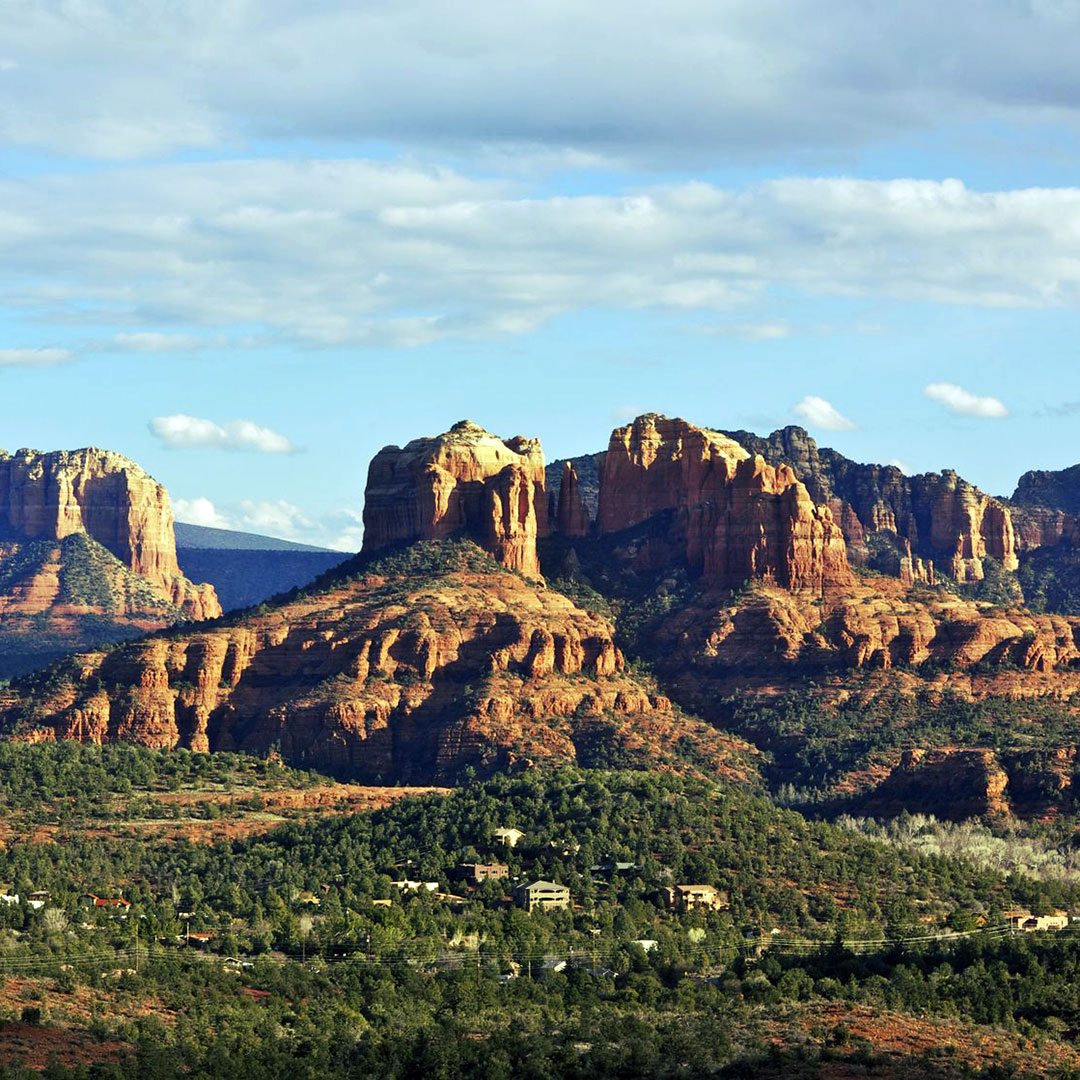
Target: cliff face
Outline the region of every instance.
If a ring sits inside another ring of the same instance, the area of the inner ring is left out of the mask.
[[[979,581],[984,575],[982,560],[989,556],[999,561],[1005,570],[1016,570],[1021,543],[1043,543],[1035,525],[1018,540],[1010,507],[1003,501],[989,497],[951,471],[907,477],[896,467],[857,463],[832,450],[820,448],[802,428],[790,426],[763,438],[744,431],[727,433],[742,446],[775,465],[788,464],[816,501],[828,506],[843,528],[851,561],[913,581],[933,582],[933,565],[959,582]]]
[[[474,540],[506,567],[537,578],[541,575],[536,550],[536,538],[547,533],[547,504],[543,456],[539,441],[519,437],[504,441],[466,420],[439,437],[415,439],[404,447],[386,446],[371,462],[365,494],[363,552],[369,554],[396,543],[464,536]]]
[[[590,530],[590,519],[583,498],[579,483],[577,472],[571,462],[567,461],[564,466],[564,470],[558,492],[555,517],[557,530],[561,535],[572,538],[586,537]]]
[[[735,587],[748,578],[768,578],[790,589],[813,589],[850,583],[853,578],[847,562],[843,533],[827,508],[816,505],[789,466],[774,467],[722,434],[694,427],[683,420],[647,415],[612,433],[601,474],[597,528],[600,535],[616,533],[652,519],[669,518],[667,543],[682,554],[693,571],[722,586]]]
[[[158,636],[69,662],[45,681],[14,684],[5,719],[32,739],[67,737],[96,742],[126,740],[148,746],[265,752],[276,746],[288,762],[367,780],[446,779],[468,766],[490,770],[519,760],[592,761],[608,752],[678,765],[678,740],[687,738],[712,766],[724,770],[736,759],[735,741],[674,712],[669,701],[629,677],[608,623],[561,596],[506,572],[477,553],[475,558],[445,545],[427,545],[400,565],[330,589],[202,632]]]
[[[203,619],[221,614],[212,587],[194,585],[182,576],[177,561],[171,509],[167,492],[136,464],[118,454],[92,449],[44,453],[21,449],[13,455],[0,453],[0,536],[20,540],[61,540],[76,534],[86,534],[114,555],[122,565],[143,579],[190,618]]]
[[[1080,515],[1080,464],[1065,469],[1053,471],[1043,470],[1033,470],[1022,474],[1012,498],[1012,502],[1028,507],[1039,507],[1062,511],[1070,515]]]

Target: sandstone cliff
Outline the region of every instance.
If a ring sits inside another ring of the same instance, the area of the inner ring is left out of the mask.
[[[541,575],[536,549],[537,537],[547,533],[547,504],[543,456],[539,441],[519,437],[504,441],[469,421],[462,421],[440,437],[415,439],[403,448],[388,446],[378,453],[371,463],[365,492],[363,552],[369,554],[395,544],[457,536],[469,537],[494,556],[504,566],[535,578]]]
[[[590,530],[590,520],[580,488],[577,472],[572,463],[567,460],[559,487],[555,514],[556,528],[560,535],[570,538],[577,538],[587,536]]]
[[[636,762],[687,768],[681,747],[689,746],[710,771],[747,769],[748,748],[673,710],[669,700],[629,676],[609,624],[560,595],[508,572],[470,545],[421,544],[315,593],[202,631],[172,632],[70,660],[50,673],[13,685],[4,721],[30,738],[73,738],[95,742],[126,740],[148,746],[259,752],[278,748],[288,762],[347,776],[386,782],[451,778],[468,765],[487,771],[517,761]]]
[[[959,582],[981,581],[984,572],[983,559],[993,557],[1007,570],[1016,570],[1020,546],[1008,504],[985,494],[950,470],[907,477],[895,466],[857,463],[830,449],[820,448],[804,429],[791,425],[762,438],[744,430],[726,433],[742,446],[775,465],[788,464],[816,501],[828,506],[843,527],[851,561],[914,581],[933,582],[933,566]],[[1024,539],[1034,546],[1044,541],[1030,528]]]
[[[613,432],[601,471],[597,529],[601,535],[617,533],[650,520],[666,521],[664,542],[652,549],[654,564],[678,552],[694,572],[719,585],[733,587],[750,578],[768,578],[789,589],[814,589],[851,583],[843,533],[827,508],[816,505],[789,466],[773,467],[721,433],[695,427],[685,421],[648,414]]]
[[[110,552],[128,569],[147,581],[160,595],[190,618],[203,619],[220,615],[220,608],[211,586],[195,586],[182,576],[177,562],[171,508],[166,490],[132,461],[112,452],[92,449],[43,453],[23,449],[10,456],[0,451],[0,537],[12,540],[61,540],[75,534],[86,534]]]

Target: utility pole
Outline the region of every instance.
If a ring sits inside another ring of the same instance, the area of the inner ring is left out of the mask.
[[[139,929],[138,916],[136,916],[135,931],[135,970],[138,975],[139,969]]]

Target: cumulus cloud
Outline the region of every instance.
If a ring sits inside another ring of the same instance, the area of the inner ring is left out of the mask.
[[[923,392],[926,397],[942,405],[953,415],[989,418],[999,418],[1009,415],[1006,406],[997,398],[986,396],[978,396],[957,385],[944,382],[928,384]]]
[[[666,164],[677,158],[761,158],[777,152],[854,146],[973,115],[987,123],[1078,109],[1080,82],[1074,55],[1075,9],[1064,0],[992,5],[985,0],[883,4],[836,0],[826,5],[803,0],[684,0],[660,6],[639,0],[595,0],[586,6],[558,0],[525,0],[510,7],[496,0],[451,6],[440,0],[404,0],[396,5],[342,4],[337,0],[288,0],[260,5],[181,0],[164,5],[91,1],[11,0],[5,7],[0,138],[68,153],[131,158],[244,138],[378,140],[415,145],[513,148],[538,157],[632,157]]]
[[[11,366],[44,367],[67,363],[73,359],[72,351],[61,348],[14,348],[12,349],[0,349],[0,367]]]
[[[246,334],[318,347],[413,346],[444,338],[498,337],[525,333],[559,313],[585,309],[664,309],[677,313],[737,312],[775,288],[807,296],[853,296],[1004,307],[1080,307],[1080,188],[977,193],[958,181],[787,179],[730,190],[699,182],[663,184],[615,195],[522,197],[504,185],[447,170],[361,161],[304,162],[259,160],[97,172],[70,177],[36,177],[33,186],[0,181],[0,254],[7,274],[0,284],[0,304],[40,321],[123,321],[126,347],[164,351],[184,345],[177,335],[243,340]],[[784,324],[763,322],[745,333],[761,338],[784,333]]]
[[[348,507],[316,515],[284,499],[274,500],[246,499],[221,505],[216,504],[205,495],[191,498],[177,498],[173,500],[174,515],[177,521],[190,524],[243,532],[249,532],[349,553],[359,551],[362,545],[363,525],[361,513]]]
[[[808,395],[792,407],[792,412],[811,426],[831,431],[846,431],[855,429],[858,424],[843,415],[826,399],[813,395]]]
[[[287,437],[249,420],[231,420],[222,425],[210,420],[181,414],[156,417],[149,422],[150,431],[171,449],[213,448],[232,450],[244,450],[265,453],[291,453],[297,450]]]
[[[218,509],[210,499],[202,496],[191,499],[177,498],[173,503],[174,517],[178,521],[190,524],[214,528],[229,529],[233,528],[230,519]]]
[[[239,503],[242,523],[244,527],[258,533],[264,533],[285,539],[302,540],[318,529],[317,524],[300,508],[283,499],[274,501],[245,500]]]

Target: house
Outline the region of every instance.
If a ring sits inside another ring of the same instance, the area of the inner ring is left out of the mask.
[[[653,939],[637,939],[631,943],[641,947],[644,952],[648,953],[653,951],[657,946],[658,942]]]
[[[493,880],[507,877],[509,873],[508,865],[499,863],[484,864],[476,863],[463,863],[456,866],[454,872],[455,878],[473,883],[479,883],[489,879]]]
[[[721,910],[727,906],[727,894],[710,885],[682,884],[666,890],[669,906],[680,911],[708,910]]]
[[[372,899],[371,903],[373,907],[381,907],[388,908],[392,906],[392,900],[388,898],[381,898],[379,899]]]
[[[433,881],[423,882],[406,879],[401,881],[394,881],[389,884],[393,887],[397,888],[403,892],[407,891],[416,892],[423,890],[430,892],[436,892],[439,887],[439,881]]]
[[[1023,908],[1003,913],[1005,920],[1014,931],[1030,932],[1043,931],[1056,931],[1065,929],[1068,925],[1069,920],[1066,912],[1058,910],[1049,915],[1035,916]]]
[[[493,836],[496,842],[511,848],[515,847],[525,834],[521,831],[515,828],[504,828],[495,829]]]
[[[119,897],[100,897],[91,893],[87,893],[80,897],[79,903],[84,907],[101,908],[113,908],[125,910],[131,907],[131,902]]]
[[[593,875],[609,875],[615,873],[624,873],[631,872],[637,869],[637,864],[633,862],[613,862],[609,863],[595,865],[588,868]]]
[[[186,941],[189,945],[200,948],[206,945],[215,938],[215,933],[206,931],[193,931],[188,933],[181,939]]]
[[[14,894],[3,892],[5,893],[0,893],[0,902],[9,905],[14,905],[20,903],[20,898],[19,894]]]
[[[539,880],[534,882],[522,884],[515,891],[515,899],[518,905],[525,908],[529,912],[536,910],[564,909],[570,907],[570,891],[568,887],[548,881]]]

